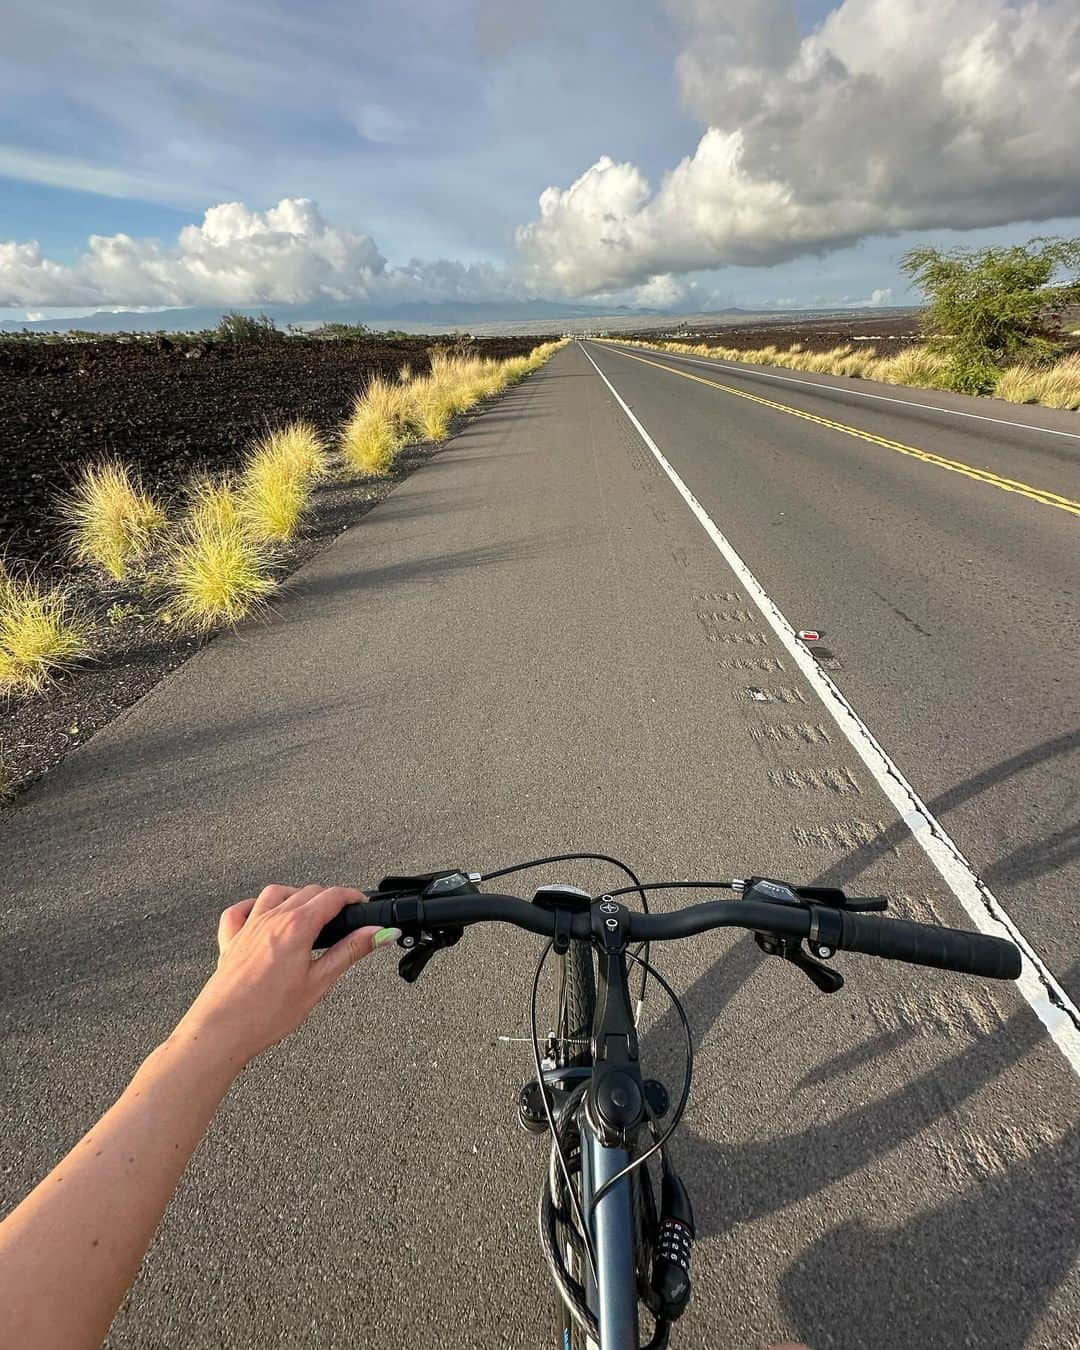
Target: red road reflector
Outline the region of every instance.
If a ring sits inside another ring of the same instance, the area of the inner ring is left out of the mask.
[[[798,630],[797,637],[802,640],[808,642],[815,642],[820,640],[821,634],[816,630]]]

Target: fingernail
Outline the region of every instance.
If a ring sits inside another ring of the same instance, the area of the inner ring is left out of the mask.
[[[386,927],[379,930],[374,936],[372,942],[372,946],[373,950],[383,945],[395,942],[401,935],[401,929],[394,927]]]

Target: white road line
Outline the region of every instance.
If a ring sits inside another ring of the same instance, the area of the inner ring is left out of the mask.
[[[1062,437],[1080,440],[1080,433],[1053,429],[970,412],[924,404],[917,401],[875,394],[863,390],[828,384],[818,381],[780,375],[755,367],[749,368],[714,359],[696,358],[658,350],[656,354],[680,361],[706,366],[712,369],[727,370],[740,375],[760,377],[831,392],[917,408],[925,411],[989,422],[1009,427]],[[616,339],[612,345],[618,345]]]
[[[1023,969],[1016,985],[1074,1071],[1080,1078],[1080,1013],[990,889],[981,881],[963,854],[847,700],[813,657],[733,546],[704,509],[583,344],[579,345],[665,473],[740,581],[776,635],[980,933],[1011,939],[1023,954]]]

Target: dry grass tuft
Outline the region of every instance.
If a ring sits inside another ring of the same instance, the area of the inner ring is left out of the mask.
[[[954,387],[952,370],[948,357],[933,352],[920,343],[912,343],[891,357],[877,357],[872,346],[860,351],[849,343],[821,353],[807,352],[798,342],[783,352],[772,346],[748,350],[665,341],[650,343],[637,340],[617,339],[622,345],[695,354],[747,364],[764,364],[831,375],[870,379],[911,387],[946,390]],[[1075,410],[1080,409],[1080,353],[1074,352],[1049,365],[1016,365],[999,373],[992,394],[1008,401]]]
[[[60,674],[91,654],[91,624],[89,618],[72,600],[68,592],[61,586],[38,586],[29,575],[14,575],[0,568],[0,695],[36,692],[48,685]]]
[[[188,506],[184,526],[190,528],[231,530],[244,528],[246,520],[243,506],[235,480],[228,476],[218,478],[204,476],[194,479],[188,490]]]
[[[431,352],[429,373],[414,377],[408,365],[401,368],[397,385],[378,378],[372,380],[359,398],[342,433],[339,447],[345,471],[367,477],[385,477],[390,471],[400,447],[416,439],[438,443],[448,438],[454,417],[498,393],[544,363],[564,342],[542,344],[526,356],[500,361],[468,355],[464,350],[437,348]]]
[[[1021,404],[1038,402],[1040,372],[1037,367],[1024,364],[1017,364],[1005,369],[998,378],[994,390],[994,396],[1007,401]]]
[[[242,512],[254,536],[266,541],[283,543],[293,538],[311,509],[311,489],[309,481],[294,465],[271,448],[258,447],[250,453],[243,464],[239,481],[236,489]]]
[[[293,422],[284,428],[270,433],[254,445],[246,457],[233,492],[252,532],[260,539],[273,542],[286,542],[294,537],[311,512],[313,484],[329,475],[329,454],[323,441],[313,429],[301,422]]]
[[[912,344],[893,356],[874,361],[868,377],[892,384],[926,388],[948,388],[948,361],[919,344]]]
[[[243,510],[227,484],[207,484],[198,489],[190,511],[170,542],[161,581],[169,616],[181,627],[201,631],[234,624],[264,605],[277,586],[271,573],[273,555],[268,545],[252,533]]]
[[[446,439],[449,434],[452,419],[458,408],[455,395],[435,378],[426,377],[414,382],[411,388],[412,402],[410,414],[410,423],[416,435],[420,439],[437,443]]]
[[[345,472],[365,477],[381,478],[390,473],[398,451],[411,439],[412,406],[413,400],[412,385],[393,384],[379,376],[372,378],[356,400],[353,411],[341,434],[339,448]]]
[[[519,382],[534,369],[527,355],[507,359],[503,366],[507,385],[512,385]]]
[[[1011,402],[1038,404],[1049,407],[1075,410],[1080,409],[1080,353],[1073,353],[1048,366],[1017,365],[1006,369],[998,378],[993,391],[994,396]]]
[[[166,524],[166,515],[160,503],[146,490],[127,466],[115,459],[85,467],[71,494],[60,502],[60,514],[66,525],[71,553],[79,563],[98,565],[116,580],[124,579],[132,565],[142,560],[153,546]]]
[[[331,474],[331,459],[328,447],[320,434],[307,423],[297,420],[269,434],[259,442],[257,448],[277,457],[293,466],[298,473],[313,484],[329,478]]]

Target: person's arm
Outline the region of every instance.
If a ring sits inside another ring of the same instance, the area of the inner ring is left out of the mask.
[[[346,905],[363,898],[362,892],[340,888],[267,886],[256,899],[233,905],[220,916],[218,967],[172,1034],[149,1055],[117,1102],[58,1165],[0,1225],[0,1306],[3,1310],[4,1343],[26,1350],[74,1350],[100,1346],[112,1319],[136,1273],[174,1189],[229,1085],[251,1058],[295,1029],[340,975],[374,948],[398,936],[397,930],[360,929],[313,962],[310,949],[317,932]]]

